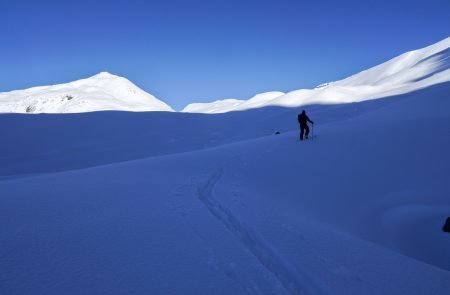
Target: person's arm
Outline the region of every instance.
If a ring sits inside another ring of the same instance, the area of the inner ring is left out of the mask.
[[[308,121],[313,124],[314,124],[314,122],[310,120],[308,116],[306,116],[307,121]]]

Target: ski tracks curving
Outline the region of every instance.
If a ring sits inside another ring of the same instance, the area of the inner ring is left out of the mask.
[[[199,199],[216,219],[220,221],[232,234],[236,236],[246,249],[256,257],[256,258],[266,270],[273,274],[289,293],[294,294],[312,294],[325,294],[324,290],[310,277],[306,273],[305,271],[301,271],[286,261],[256,232],[238,220],[229,209],[220,203],[214,196],[214,190],[215,186],[222,176],[224,170],[220,169],[211,175],[207,181],[198,188]]]

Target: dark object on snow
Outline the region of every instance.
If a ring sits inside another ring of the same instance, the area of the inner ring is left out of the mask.
[[[446,232],[450,232],[450,217],[448,217],[443,227],[443,231]]]
[[[309,132],[309,128],[307,122],[314,124],[314,122],[310,120],[306,113],[304,109],[301,114],[298,115],[298,121],[300,125],[300,140],[303,140],[304,134],[306,137],[307,140],[308,138]]]
[[[281,133],[278,131],[275,132],[276,136],[277,135]]]

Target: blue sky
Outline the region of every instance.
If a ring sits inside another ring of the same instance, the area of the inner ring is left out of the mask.
[[[245,1],[195,1],[110,1],[22,1],[2,0],[0,6],[0,92],[40,85],[62,83],[90,76],[103,70],[126,77],[144,89],[178,109],[190,102],[208,101],[225,98],[248,98],[259,92],[275,90],[286,91],[313,87],[324,82],[340,79],[393,57],[406,51],[423,47],[450,36],[450,1],[292,1]]]

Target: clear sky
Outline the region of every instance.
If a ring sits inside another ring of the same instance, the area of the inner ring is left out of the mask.
[[[0,0],[0,92],[36,86],[67,82],[90,76],[104,70],[125,77],[178,110],[188,103],[228,98],[248,98],[259,92],[275,90],[284,91],[313,87],[324,82],[340,79],[384,61],[406,51],[423,47],[450,36],[450,0],[368,1],[343,1],[233,0],[139,1],[135,0],[117,1],[109,0],[41,1]]]

